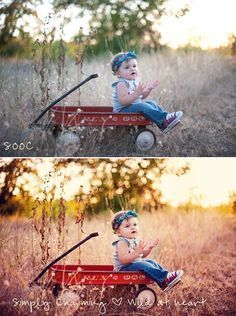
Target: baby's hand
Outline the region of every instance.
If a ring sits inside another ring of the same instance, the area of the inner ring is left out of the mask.
[[[157,87],[159,83],[158,80],[151,80],[153,81],[149,81],[147,84],[147,89],[150,89],[151,90]]]
[[[148,247],[153,248],[158,245],[159,241],[159,239],[157,238],[153,240],[152,240],[148,243]]]
[[[139,81],[137,88],[133,91],[135,92],[137,96],[139,96],[143,94],[147,88],[145,84],[144,83],[140,81],[140,83]]]
[[[143,254],[143,252],[147,245],[144,241],[140,240],[139,244],[138,245],[135,250],[135,252],[139,255]]]

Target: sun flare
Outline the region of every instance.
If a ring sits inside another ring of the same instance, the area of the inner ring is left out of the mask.
[[[173,8],[178,5],[177,9],[186,4],[188,5],[190,10],[185,16],[178,18],[167,16],[162,18],[162,22],[160,28],[163,39],[163,43],[167,44],[173,48],[185,45],[189,43],[194,46],[200,46],[202,49],[215,48],[222,46],[227,46],[229,39],[229,37],[236,34],[236,20],[235,18],[236,4],[235,0],[216,1],[212,0],[182,0],[178,1],[170,0],[168,6]]]

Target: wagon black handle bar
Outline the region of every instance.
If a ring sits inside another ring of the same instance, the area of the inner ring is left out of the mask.
[[[60,97],[59,98],[55,100],[46,107],[40,114],[29,126],[30,127],[31,127],[37,123],[49,109],[74,91],[79,88],[87,82],[94,78],[97,78],[98,76],[98,74],[93,74],[91,75],[82,81],[74,87],[68,91]]]
[[[49,268],[64,257],[68,255],[69,253],[73,251],[84,243],[90,239],[99,235],[98,232],[93,232],[95,233],[92,233],[78,243],[74,246],[68,250],[63,254],[59,256],[59,257],[55,259],[42,270],[35,279],[31,282],[30,281],[30,286],[31,286],[38,283],[37,282],[46,272]]]

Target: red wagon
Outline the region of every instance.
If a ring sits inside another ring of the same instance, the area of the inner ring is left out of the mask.
[[[106,298],[111,300],[115,298],[118,303],[122,296],[122,303],[130,304],[136,309],[143,310],[147,310],[151,308],[156,304],[157,298],[154,290],[147,286],[149,284],[153,284],[154,282],[144,274],[140,272],[115,272],[113,265],[54,265],[49,269],[48,278],[54,295],[58,297],[62,289],[65,288],[69,291],[70,287],[77,286],[83,287],[84,286],[95,286],[101,293],[105,286],[106,287],[113,286],[113,293],[117,293]],[[84,300],[90,296],[88,292],[80,291],[75,299],[79,300],[83,299]],[[130,297],[130,300],[126,299],[126,295]],[[119,290],[119,292],[116,291],[116,286]],[[63,300],[62,295],[59,300]]]
[[[149,125],[153,125],[152,121],[145,118],[142,114],[136,113],[114,113],[112,107],[108,106],[65,106],[55,105],[71,93],[93,78],[99,77],[97,74],[93,74],[47,106],[34,121],[30,126],[36,124],[42,117],[45,113],[49,111],[49,119],[51,124],[55,127],[60,127],[62,126],[66,128],[87,126],[94,127],[120,127],[124,126],[132,128],[134,138],[134,142],[137,148],[142,151],[148,151],[156,144],[156,137],[152,130],[146,127]]]
[[[34,280],[30,285],[38,284],[38,280],[48,271],[46,287],[50,287],[54,296],[59,297],[62,302],[64,293],[68,294],[71,288],[73,289],[73,298],[78,301],[87,297],[84,291],[80,291],[76,296],[74,287],[78,286],[83,289],[90,286],[95,286],[100,293],[109,287],[113,289],[113,295],[107,299],[113,300],[116,299],[115,305],[117,305],[122,299],[124,304],[125,296],[129,296],[130,300],[126,301],[133,308],[141,310],[147,310],[155,306],[157,299],[155,291],[151,288],[147,286],[155,282],[140,272],[130,272],[114,271],[113,265],[84,265],[80,264],[70,265],[65,265],[55,264],[57,262],[88,240],[93,237],[98,236],[98,233],[92,233],[73,247],[52,262],[46,267],[43,270]],[[119,297],[115,297],[114,294],[118,288]]]
[[[146,126],[154,124],[150,120],[146,119],[142,114],[136,113],[117,113],[113,112],[113,108],[108,106],[54,106],[49,112],[49,118],[51,123],[55,126],[62,126],[67,128],[72,127],[86,126],[95,127],[113,127],[117,126],[121,127],[123,126],[130,127],[134,129],[134,141],[137,148],[142,151],[146,151],[152,149],[156,142],[156,137],[152,130],[146,127]]]

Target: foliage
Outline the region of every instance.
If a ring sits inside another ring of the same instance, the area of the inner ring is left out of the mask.
[[[87,203],[87,210],[91,212],[101,212],[108,209],[115,211],[134,207],[137,208],[144,206],[148,208],[153,207],[157,208],[161,203],[161,192],[153,186],[154,182],[158,181],[164,173],[166,173],[166,159],[130,159],[86,159],[76,160],[72,159],[59,161],[57,166],[66,166],[68,169],[70,164],[79,165],[84,166],[81,172],[81,176],[88,167],[92,173],[90,181],[91,190],[89,196],[84,192],[82,187],[77,197],[77,198]]]
[[[231,50],[232,55],[234,55],[235,57],[236,53],[236,34],[230,34],[228,39],[230,48]]]
[[[229,197],[230,199],[230,203],[233,214],[236,214],[236,192],[231,192]]]
[[[82,17],[86,14],[92,15],[89,23],[90,31],[89,40],[90,38],[90,46],[86,48],[89,53],[102,53],[108,50],[113,52],[130,49],[140,50],[142,48],[147,49],[154,48],[155,50],[159,47],[160,33],[153,28],[154,23],[157,25],[161,17],[165,12],[164,4],[168,1],[166,0],[141,0],[137,1],[129,0],[120,0],[116,1],[110,0],[105,1],[101,0],[87,0],[83,1],[79,0],[54,0],[55,7],[66,8],[72,4],[81,9],[80,17]],[[87,40],[88,36],[81,32],[76,39],[83,42]]]
[[[38,193],[43,192],[43,203],[40,211],[38,215],[42,216],[46,209],[50,209],[50,216],[53,218],[61,215],[67,209],[66,213],[70,212],[76,214],[78,222],[83,221],[83,217],[86,212],[93,214],[102,212],[109,209],[114,211],[127,208],[145,209],[158,208],[161,204],[161,192],[159,188],[158,182],[167,171],[167,159],[145,159],[139,158],[133,159],[60,159],[54,161],[54,171],[50,172],[50,176],[43,179],[39,179],[37,163],[32,164],[31,159],[23,159],[3,160],[0,171],[3,183],[0,196],[2,205],[4,205],[5,214],[11,215],[17,211],[17,207],[13,208],[8,197],[16,197],[13,193],[17,187],[22,196],[25,192],[24,201],[27,210],[28,201],[32,205],[32,193],[27,192],[26,185],[28,180],[24,177],[24,173],[30,173],[36,175],[37,183],[42,183],[38,188]],[[90,175],[88,179],[90,187],[90,193],[86,192],[83,186],[78,187],[74,201],[63,201],[63,196],[64,187],[75,177],[83,176],[88,170]],[[60,181],[54,178],[56,172],[63,174],[71,173],[67,176],[64,176]],[[55,196],[56,186],[60,193],[60,201]],[[181,173],[186,173],[189,169],[185,166],[181,169]],[[53,185],[45,189],[49,182]],[[33,185],[33,181],[30,182],[28,186]]]
[[[31,0],[12,0],[5,3],[1,4],[0,9],[0,15],[4,17],[2,24],[0,27],[0,40],[1,44],[0,55],[3,56],[14,56],[17,52],[20,57],[24,56],[25,51],[32,45],[32,40],[29,34],[24,28],[29,25],[23,18],[27,16],[31,16],[38,17],[34,6],[38,4],[42,1],[40,0],[35,1]]]
[[[22,205],[21,201],[29,198],[29,193],[25,188],[26,180],[24,180],[22,176],[27,173],[35,173],[35,170],[33,164],[31,164],[31,159],[25,160],[27,159],[13,159],[5,160],[1,159],[0,162],[0,175],[3,180],[0,190],[0,215],[10,215],[16,213],[20,209]],[[21,199],[17,198],[14,194],[14,190],[18,189],[19,194]],[[23,181],[19,182],[17,181],[20,176]]]

